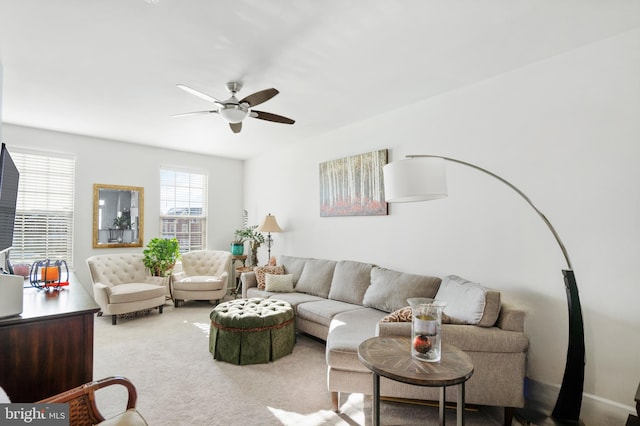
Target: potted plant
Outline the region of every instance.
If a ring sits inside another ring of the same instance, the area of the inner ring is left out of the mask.
[[[116,217],[113,221],[113,225],[115,229],[129,229],[130,225],[131,225],[130,221],[130,217],[129,217],[122,215],[123,216]]]
[[[244,237],[244,227],[243,229],[239,229],[234,232],[235,237],[231,244],[231,251],[232,255],[243,255],[244,251],[244,242],[246,241],[246,237]]]
[[[161,277],[165,277],[169,276],[176,262],[180,257],[179,245],[178,240],[174,238],[170,239],[153,238],[149,242],[146,249],[143,252],[144,257],[143,262],[146,268],[150,271],[151,275]]]
[[[232,245],[232,250],[235,243],[240,245],[244,251],[244,241],[250,241],[252,259],[251,266],[257,266],[257,251],[259,247],[265,240],[264,235],[256,230],[259,225],[255,225],[251,226],[246,226],[242,228],[235,231],[235,239]]]

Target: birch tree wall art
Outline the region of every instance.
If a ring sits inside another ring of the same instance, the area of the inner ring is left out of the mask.
[[[319,167],[320,189],[320,217],[342,216],[387,215],[387,204],[384,200],[383,175],[382,168],[387,162],[387,150],[385,149],[321,163]]]

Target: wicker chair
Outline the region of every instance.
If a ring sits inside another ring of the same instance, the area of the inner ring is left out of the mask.
[[[143,425],[149,425],[136,409],[137,393],[135,387],[131,381],[124,377],[118,376],[114,376],[91,382],[85,384],[51,397],[38,401],[40,403],[69,403],[69,422],[70,426],[111,425],[128,425],[132,426]],[[95,396],[95,391],[111,385],[122,385],[128,390],[128,398],[126,410],[106,420],[97,408]]]

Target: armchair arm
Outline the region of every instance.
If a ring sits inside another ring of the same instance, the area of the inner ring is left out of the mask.
[[[178,282],[187,277],[187,275],[185,272],[181,271],[182,272],[176,272],[171,275],[171,282]]]
[[[226,271],[218,278],[222,281],[223,285],[223,288],[226,288],[228,285],[228,279],[229,275],[228,271]]]
[[[93,288],[94,298],[97,304],[104,310],[109,303],[109,295],[110,291],[109,290],[111,286],[109,285],[97,282],[93,284]]]
[[[242,285],[242,296],[243,298],[247,298],[247,289],[253,287],[257,287],[257,280],[254,272],[252,271],[248,271],[250,272],[246,272],[242,273],[240,278]]]
[[[137,393],[135,387],[131,381],[124,377],[120,376],[114,376],[91,382],[84,384],[51,397],[38,401],[40,403],[69,403],[69,417],[72,419],[85,419],[89,417],[93,425],[106,420],[96,406],[95,391],[102,388],[113,385],[121,385],[126,388],[128,395],[127,406],[125,411],[135,409],[137,400]]]

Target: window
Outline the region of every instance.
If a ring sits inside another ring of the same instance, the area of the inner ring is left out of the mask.
[[[12,263],[29,263],[46,259],[55,260],[65,260],[68,266],[72,268],[73,252],[73,225],[75,166],[75,158],[65,155],[14,149],[11,154],[20,174],[13,243],[13,247],[10,253]]]
[[[162,167],[160,173],[160,213],[160,233],[162,238],[175,238],[179,241],[181,253],[196,250],[206,249],[207,181],[207,175],[203,173]]]

